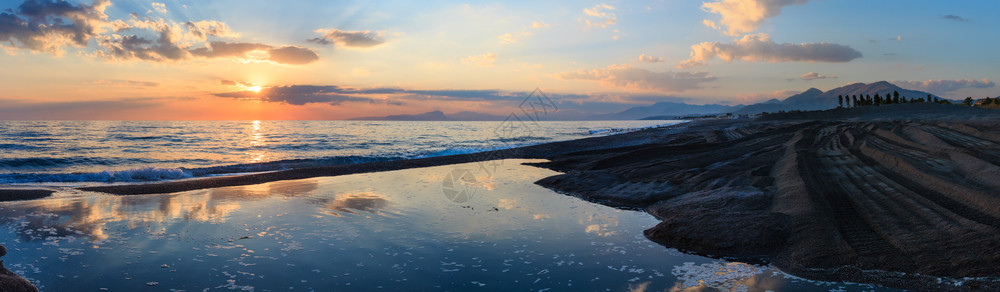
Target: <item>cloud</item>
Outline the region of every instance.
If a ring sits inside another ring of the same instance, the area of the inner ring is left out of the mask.
[[[766,20],[780,14],[782,7],[790,5],[801,4],[808,2],[808,0],[717,0],[717,1],[703,3],[702,8],[704,11],[720,15],[721,19],[718,24],[710,20],[704,20],[702,23],[714,29],[723,30],[726,35],[735,36],[754,31]]]
[[[97,85],[125,86],[151,87],[156,87],[160,85],[159,83],[155,82],[144,81],[124,80],[99,80],[91,83]]]
[[[463,63],[477,66],[482,67],[493,67],[494,63],[496,59],[496,55],[492,53],[488,53],[486,54],[466,57],[459,60]]]
[[[199,48],[190,50],[190,54],[194,56],[212,59],[213,58],[235,58],[250,61],[268,61],[276,63],[285,64],[298,65],[307,64],[318,60],[319,56],[311,50],[305,48],[294,46],[275,47],[263,44],[255,43],[242,43],[212,42],[209,47]]]
[[[12,47],[34,51],[50,53],[58,56],[63,54],[62,46],[69,45],[80,47],[86,47],[89,40],[105,30],[106,25],[104,20],[108,16],[103,12],[111,3],[107,0],[96,0],[93,5],[76,5],[63,1],[56,2],[33,0],[28,0],[21,4],[16,10],[10,9],[0,15],[0,46]]]
[[[149,11],[150,14],[153,10],[162,14],[166,14],[168,12],[165,6],[165,4],[161,3],[154,2],[153,1],[152,6],[153,9]]]
[[[196,22],[190,21],[185,22],[184,25],[190,35],[202,41],[207,41],[208,36],[214,36],[222,38],[238,38],[239,34],[230,31],[226,24],[218,21],[210,20],[205,20]]]
[[[990,88],[995,87],[995,83],[985,78],[980,80],[968,79],[944,80],[910,81],[889,81],[892,83],[904,88],[923,91],[938,94],[951,92],[966,88]]]
[[[598,27],[605,28],[616,24],[617,18],[615,14],[611,11],[615,11],[615,7],[605,4],[599,4],[591,8],[584,9],[583,11],[587,18],[584,20],[588,28]]]
[[[971,20],[961,17],[961,16],[949,14],[942,17],[943,19],[956,21],[961,22],[971,22]]]
[[[715,80],[714,76],[709,76],[707,72],[653,72],[645,69],[635,68],[627,64],[622,65],[612,65],[607,68],[586,71],[564,72],[554,75],[555,78],[565,80],[581,80],[594,81],[605,87],[614,88],[628,88],[669,92],[681,92],[700,88],[698,84]]]
[[[194,57],[210,58],[231,57],[252,61],[268,61],[276,63],[300,65],[313,62],[320,57],[310,50],[294,46],[275,46],[263,44],[251,44],[223,41],[229,38],[236,38],[240,35],[233,32],[222,22],[211,20],[176,22],[161,18],[145,17],[132,13],[128,19],[111,19],[103,12],[111,3],[107,0],[95,0],[93,5],[75,4],[65,1],[39,0],[27,0],[16,9],[0,13],[0,46],[4,46],[54,54],[58,56],[63,54],[63,47],[70,46],[91,50],[90,54],[82,51],[81,55],[94,57],[110,61],[124,61],[139,60],[151,62],[174,62],[190,60]],[[219,46],[241,44],[255,49],[240,51],[244,54],[231,52],[227,54],[218,52]],[[166,13],[165,5],[154,2],[152,6],[159,12]],[[90,40],[95,40],[96,47],[89,47]]]
[[[665,60],[661,57],[657,57],[649,56],[642,54],[638,58],[640,62],[651,63],[665,62],[663,61]]]
[[[532,22],[532,28],[535,29],[546,28],[551,26],[543,21],[538,21],[536,22]]]
[[[437,100],[491,101],[500,100],[521,100],[530,93],[526,92],[507,92],[496,90],[451,89],[428,90],[407,89],[390,87],[352,88],[333,85],[290,85],[286,86],[267,87],[258,92],[246,90],[211,94],[215,96],[256,101],[278,102],[296,105],[303,105],[309,103],[326,103],[336,105],[346,101],[361,102],[373,102],[386,100],[381,98],[389,95],[404,99]],[[247,86],[251,84],[229,80],[221,80],[221,84],[233,86],[240,85]]]
[[[373,99],[342,94],[341,88],[336,86],[291,85],[287,86],[268,87],[263,89],[259,92],[249,91],[243,91],[223,93],[214,93],[215,96],[249,100],[285,103],[293,105],[303,105],[311,103],[325,103],[333,105],[338,105],[344,102],[369,102]]]
[[[360,31],[346,31],[338,29],[320,29],[315,31],[323,36],[307,40],[307,41],[325,45],[333,44],[340,47],[349,48],[370,48],[385,43],[382,32]]]
[[[809,72],[800,76],[800,79],[805,80],[826,79],[837,79],[837,76],[828,76],[813,72]]]
[[[318,60],[319,56],[311,50],[296,46],[284,46],[279,48],[272,48],[268,49],[269,57],[267,60],[283,64],[289,64],[298,65],[307,64]]]
[[[0,100],[0,117],[5,120],[24,120],[57,119],[73,120],[118,118],[122,115],[127,115],[140,110],[156,108],[162,105],[167,100],[158,98],[129,98],[129,99],[94,101],[44,102],[29,102],[18,100]]]
[[[506,34],[496,37],[500,40],[500,44],[509,44],[516,43],[518,39],[517,37],[510,33],[506,33]]]
[[[778,44],[772,41],[767,34],[751,34],[735,40],[732,44],[724,44],[717,42],[705,42],[691,46],[690,59],[683,61],[677,68],[690,68],[698,66],[706,66],[708,61],[715,58],[719,58],[727,62],[731,62],[737,59],[749,62],[788,62],[795,61],[818,62],[846,62],[862,57],[861,53],[845,45],[826,43],[806,43],[796,44],[788,43]]]

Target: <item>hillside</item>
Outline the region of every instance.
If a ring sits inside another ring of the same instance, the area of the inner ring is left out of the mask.
[[[749,105],[738,110],[734,113],[741,114],[755,114],[763,112],[772,112],[798,110],[821,110],[834,108],[838,106],[838,96],[871,95],[879,94],[881,97],[898,91],[901,96],[909,98],[919,98],[929,96],[937,96],[926,92],[904,89],[886,81],[880,81],[869,84],[859,83],[851,84],[824,92],[815,88],[811,88],[801,93],[789,97],[781,101],[772,100],[767,102]]]

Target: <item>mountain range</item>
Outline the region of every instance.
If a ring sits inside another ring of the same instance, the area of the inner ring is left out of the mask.
[[[834,108],[838,106],[838,96],[850,97],[855,95],[864,96],[878,94],[883,97],[898,91],[901,97],[914,98],[926,98],[928,95],[938,97],[927,92],[904,89],[886,81],[880,81],[868,84],[856,83],[847,85],[824,92],[815,88],[811,88],[801,93],[790,96],[782,100],[772,99],[765,102],[745,106],[739,105],[733,106],[716,104],[700,105],[693,105],[675,102],[660,102],[647,106],[640,106],[629,108],[620,112],[585,116],[555,117],[554,120],[564,119],[589,120],[625,120],[648,119],[668,119],[690,115],[704,115],[729,113],[740,114],[756,114],[764,112],[770,112],[800,110],[821,110]],[[416,121],[502,121],[506,117],[482,113],[466,111],[450,114],[446,114],[441,111],[432,111],[427,113],[408,115],[394,115],[379,117],[368,117],[354,118],[350,120]]]
[[[741,108],[741,106],[733,106],[713,104],[705,105],[692,105],[683,103],[669,102],[659,102],[649,106],[645,106],[633,107],[620,112],[607,114],[595,115],[588,118],[590,120],[633,120],[651,117],[671,117],[689,115],[699,115],[714,114],[732,112]]]
[[[822,110],[838,107],[838,96],[850,97],[856,95],[876,95],[885,96],[894,92],[899,92],[901,97],[914,98],[926,98],[928,95],[937,96],[926,92],[904,89],[897,86],[886,81],[880,81],[868,84],[860,83],[851,84],[824,92],[815,88],[811,88],[801,93],[789,97],[783,100],[772,99],[766,102],[748,105],[737,110],[733,113],[740,114],[755,114],[763,112],[771,112],[797,110]]]

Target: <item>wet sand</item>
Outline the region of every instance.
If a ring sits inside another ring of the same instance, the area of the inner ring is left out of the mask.
[[[688,131],[665,143],[553,156],[550,162],[535,164],[567,173],[538,181],[542,185],[597,202],[646,210],[663,221],[645,232],[647,237],[664,245],[702,254],[771,263],[792,274],[814,279],[863,282],[920,290],[997,290],[1000,270],[1000,192],[1000,131],[995,114],[974,109],[926,104],[895,108],[829,111],[804,121],[801,114],[772,117],[751,122],[719,124],[714,128]],[[982,277],[960,281],[939,281],[939,277]],[[927,110],[935,110],[937,115],[926,115]]]
[[[770,116],[755,120],[705,120],[664,128],[476,154],[281,171],[241,176],[208,178],[150,184],[89,187],[81,190],[124,195],[162,193],[313,177],[384,171],[511,158],[545,158],[551,161],[532,164],[566,173],[539,180],[539,185],[592,201],[619,207],[643,209],[663,221],[645,232],[647,237],[661,244],[699,254],[770,263],[790,273],[812,279],[861,282],[924,290],[1000,290],[1000,247],[1000,119],[1000,113],[973,108],[930,104],[897,105]]]

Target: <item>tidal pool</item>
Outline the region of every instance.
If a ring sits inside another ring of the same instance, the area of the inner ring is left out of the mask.
[[[641,232],[659,222],[644,212],[611,208],[550,191],[532,183],[557,172],[521,165],[529,160],[506,160],[386,172],[317,178],[157,195],[121,196],[63,191],[48,199],[0,203],[0,243],[10,249],[4,264],[46,291],[133,291],[143,289],[162,291],[205,291],[228,290],[260,291],[403,290],[473,290],[556,291],[561,290],[644,291],[889,290],[871,285],[806,281],[786,275],[770,267],[729,262],[682,253],[651,242]]]

